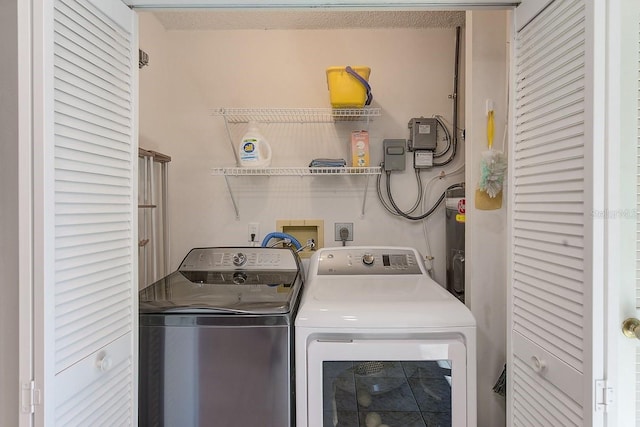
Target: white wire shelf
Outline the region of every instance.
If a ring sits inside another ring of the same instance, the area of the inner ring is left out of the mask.
[[[257,168],[235,167],[214,167],[211,171],[212,175],[224,176],[225,181],[237,219],[241,218],[238,205],[236,200],[229,177],[264,176],[300,176],[298,177],[313,176],[317,177],[324,176],[359,176],[365,179],[363,200],[361,214],[364,218],[366,199],[370,176],[381,174],[381,167],[279,167]]]
[[[327,108],[222,108],[214,109],[212,114],[215,116],[223,116],[227,123],[245,123],[250,121],[254,121],[264,123],[330,123],[338,121],[368,121],[374,117],[379,117],[381,114],[381,108],[341,108],[337,109]]]
[[[381,174],[381,167],[376,167],[278,167],[258,168],[234,167],[212,168],[212,175],[237,176],[307,176],[330,175],[377,175]]]

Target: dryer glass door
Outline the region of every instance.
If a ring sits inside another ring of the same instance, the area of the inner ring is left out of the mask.
[[[456,340],[359,340],[331,341],[317,340],[310,343],[308,350],[308,423],[309,427],[319,427],[340,426],[347,427],[388,425],[425,427],[434,425],[455,427],[466,425],[466,360],[464,343]]]

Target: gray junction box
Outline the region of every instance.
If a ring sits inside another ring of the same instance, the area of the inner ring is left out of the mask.
[[[435,118],[412,118],[408,124],[409,130],[408,149],[409,151],[420,150],[428,150],[435,151],[437,146],[437,127],[438,123]]]
[[[384,159],[383,157],[384,165],[384,171],[405,171],[405,147],[406,143],[404,139],[383,139]]]

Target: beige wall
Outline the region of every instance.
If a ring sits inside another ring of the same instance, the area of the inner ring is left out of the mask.
[[[329,65],[370,65],[375,106],[382,108],[382,115],[369,125],[372,165],[378,165],[382,159],[382,139],[387,138],[407,138],[409,118],[439,114],[451,123],[455,29],[426,29],[218,31],[164,31],[152,15],[140,13],[140,47],[150,54],[150,65],[140,72],[140,98],[141,102],[140,143],[142,147],[156,149],[172,156],[170,168],[170,205],[172,269],[190,248],[205,245],[233,245],[246,244],[248,222],[260,222],[260,237],[275,229],[276,219],[320,218],[325,220],[325,244],[335,246],[333,223],[354,222],[354,245],[408,245],[428,253],[422,222],[410,222],[388,214],[377,200],[374,179],[370,180],[366,200],[365,216],[361,215],[366,179],[362,177],[299,178],[295,177],[229,178],[241,212],[237,220],[223,177],[209,174],[213,166],[235,166],[234,151],[246,127],[232,124],[232,146],[227,136],[222,118],[211,116],[211,109],[222,107],[329,107],[325,70]],[[362,123],[311,124],[266,124],[260,128],[273,148],[273,166],[306,166],[313,158],[324,157],[348,158],[350,132],[367,126]],[[437,280],[444,283],[444,211],[442,207],[427,221]],[[411,161],[407,159],[407,171],[393,175],[391,182],[395,200],[405,209],[412,205],[417,195],[417,187]],[[434,183],[427,205],[431,205],[448,185],[464,180],[461,174]],[[456,160],[444,171],[452,171],[464,164],[464,143],[461,139]],[[461,65],[460,106],[464,103],[464,58]],[[424,182],[440,172],[439,168],[421,173]],[[459,127],[464,127],[464,110],[461,106]]]
[[[361,179],[334,177],[322,179],[273,178],[247,181],[232,179],[239,187],[240,220],[236,220],[222,178],[209,175],[209,167],[233,165],[233,155],[220,121],[208,113],[211,108],[229,106],[289,106],[302,107],[327,106],[324,67],[352,62],[371,65],[376,106],[383,108],[383,116],[371,124],[373,164],[380,162],[382,138],[406,138],[408,118],[439,113],[451,121],[451,107],[447,95],[451,92],[454,42],[453,30],[423,30],[337,31],[330,34],[314,31],[282,32],[213,32],[203,35],[184,33],[166,33],[148,14],[141,14],[140,46],[151,55],[151,64],[140,73],[141,112],[140,145],[171,154],[172,236],[173,268],[189,248],[203,244],[243,244],[247,222],[259,221],[261,234],[271,231],[277,218],[302,217],[324,218],[327,226],[326,242],[333,245],[332,222],[354,221],[356,244],[410,245],[427,252],[421,224],[411,224],[388,215],[378,204],[370,182],[365,218],[359,216],[364,191]],[[0,2],[0,95],[1,176],[2,284],[3,297],[0,301],[0,425],[17,425],[18,342],[17,247],[17,68],[12,58],[17,58],[16,2]],[[468,251],[472,261],[467,272],[473,271],[471,307],[479,321],[479,426],[495,426],[503,420],[498,401],[489,390],[501,370],[504,356],[504,279],[501,212],[474,214],[493,226],[472,234]],[[505,70],[500,51],[504,37],[503,16],[497,12],[474,12],[471,30],[476,46],[471,55],[473,75],[473,123],[466,123],[468,139],[484,130],[477,111],[484,111],[484,96],[496,99],[503,82],[495,77]],[[346,157],[348,125],[292,125],[265,129],[275,150],[274,165],[303,165],[315,156]],[[432,251],[436,258],[436,280],[444,281],[443,242],[444,215],[441,210],[428,222]],[[392,177],[401,206],[410,206],[415,194],[415,181],[410,171]],[[476,147],[467,162],[467,176],[470,181],[476,174]],[[462,179],[460,175],[433,189],[431,202],[447,184]],[[462,155],[451,169],[463,163]],[[485,45],[488,57],[479,54]],[[463,128],[465,108],[460,109]],[[480,72],[485,61],[488,69]],[[465,85],[462,71],[461,88]]]
[[[477,321],[478,345],[477,351],[478,373],[478,426],[497,427],[505,425],[505,399],[492,392],[492,388],[502,371],[506,358],[506,238],[507,234],[506,197],[498,210],[476,210],[474,196],[480,175],[480,161],[482,152],[487,150],[486,123],[486,99],[494,100],[495,116],[495,129],[494,148],[499,149],[503,148],[503,138],[507,114],[506,87],[508,64],[507,22],[504,11],[480,12],[467,12],[467,61],[469,65],[467,77],[467,103],[466,107],[468,139],[472,142],[467,147],[466,180],[469,189],[467,193],[466,272],[467,283],[471,284],[468,303]]]
[[[18,94],[17,1],[2,1],[0,5],[0,86],[0,201],[0,273],[0,352],[0,426],[14,426],[18,424],[19,392],[18,381],[18,166]]]
[[[364,181],[362,177],[286,178],[229,178],[239,205],[240,216],[237,220],[222,176],[210,176],[211,166],[234,166],[234,155],[221,118],[211,116],[210,110],[219,107],[329,107],[324,69],[331,65],[362,64],[371,66],[375,106],[382,108],[382,116],[370,124],[372,165],[381,162],[383,138],[407,138],[409,118],[439,114],[452,121],[452,107],[448,95],[452,92],[455,37],[455,29],[423,29],[219,31],[201,32],[165,31],[150,13],[140,13],[140,47],[150,54],[150,65],[140,72],[140,146],[161,151],[172,156],[170,168],[171,265],[174,269],[187,251],[196,246],[246,244],[247,223],[260,222],[260,236],[272,230],[278,218],[324,218],[326,245],[339,245],[333,238],[333,222],[354,222],[355,245],[407,245],[435,256],[435,280],[445,283],[443,206],[426,222],[431,252],[428,248],[421,222],[408,222],[387,213],[377,199],[374,179],[369,184],[364,218],[360,215],[364,194]],[[471,292],[470,306],[478,320],[478,426],[504,426],[504,400],[490,391],[505,363],[505,256],[506,210],[477,212],[471,205],[467,225],[467,282]],[[486,148],[485,99],[492,98],[496,104],[496,142],[501,144],[506,110],[506,12],[470,12],[461,42],[459,127],[466,129],[467,141],[460,139],[459,156],[445,171],[452,171],[466,164],[467,186],[474,192],[479,174],[480,153]],[[349,124],[274,124],[261,127],[274,149],[273,166],[304,166],[314,157],[347,157],[349,132],[362,126]],[[410,159],[405,172],[392,175],[393,195],[404,208],[412,206],[417,189]],[[430,192],[429,206],[450,183],[465,181],[465,172],[436,183]],[[246,127],[233,125],[233,147]],[[421,173],[424,183],[440,172],[439,168]],[[474,204],[469,190],[467,206]]]

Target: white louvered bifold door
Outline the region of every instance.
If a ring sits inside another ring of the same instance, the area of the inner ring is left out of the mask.
[[[52,167],[53,187],[51,191],[54,242],[52,251],[53,283],[46,283],[54,289],[46,293],[54,299],[44,304],[52,310],[44,316],[52,339],[53,354],[45,354],[50,363],[45,363],[46,376],[53,375],[53,386],[45,385],[45,423],[63,426],[88,426],[99,425],[118,426],[136,424],[136,364],[134,360],[137,337],[136,301],[137,287],[136,253],[137,189],[137,130],[135,125],[137,64],[134,59],[137,55],[135,14],[119,0],[54,0],[52,11],[52,57],[53,86]]]
[[[553,0],[521,28],[516,28],[514,48],[514,107],[511,209],[511,269],[510,346],[512,354],[508,374],[510,383],[510,426],[592,426],[592,405],[588,398],[591,388],[592,253],[592,169],[590,165],[592,141],[588,106],[590,93],[588,86],[587,0]]]

